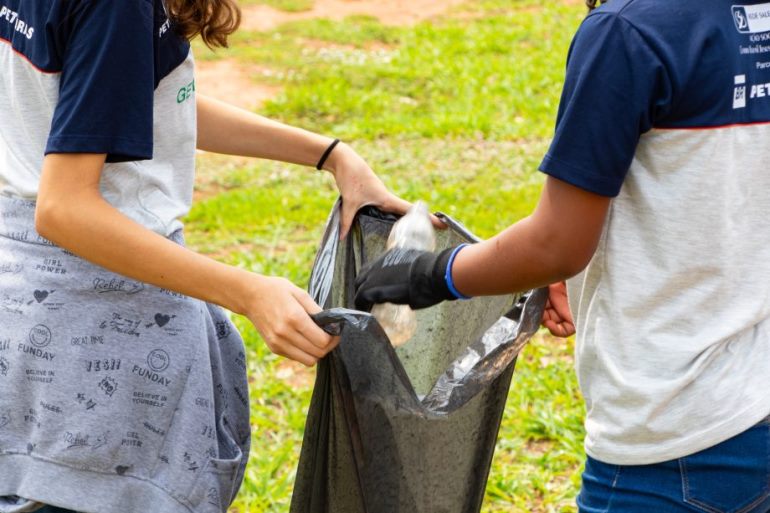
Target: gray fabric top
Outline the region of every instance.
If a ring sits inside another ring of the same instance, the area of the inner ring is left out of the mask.
[[[85,261],[41,238],[33,229],[34,202],[0,196],[0,386],[7,392],[0,395],[0,496],[17,496],[78,511],[98,513],[138,513],[225,512],[238,490],[244,471],[250,443],[249,413],[245,355],[242,339],[221,309],[181,295],[122,277]],[[0,502],[0,512],[19,509],[17,501]]]

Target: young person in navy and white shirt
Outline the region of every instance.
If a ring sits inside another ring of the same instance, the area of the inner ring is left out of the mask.
[[[770,510],[770,395],[766,386],[770,370],[770,130],[770,2],[631,0],[611,0],[592,11],[580,26],[571,47],[554,139],[540,169],[548,176],[535,213],[486,242],[441,253],[409,252],[399,259],[376,260],[358,281],[357,301],[361,308],[387,301],[426,307],[443,300],[524,290],[553,284],[544,323],[557,334],[568,335],[577,328],[576,367],[587,408],[585,445],[588,457],[578,504],[581,512],[765,512]],[[562,281],[568,277],[570,309]]]
[[[345,143],[332,148],[332,139],[277,123],[195,93],[194,62],[188,39],[201,32],[206,43],[221,47],[238,25],[239,12],[233,0],[0,0],[0,388],[0,512],[31,511],[45,504],[92,513],[154,513],[225,512],[237,492],[248,457],[250,434],[245,356],[242,340],[216,303],[249,318],[274,352],[310,366],[333,349],[338,341],[319,329],[307,315],[321,310],[304,291],[282,278],[263,276],[217,262],[183,248],[180,219],[188,212],[192,200],[195,150],[264,158],[323,168],[332,173],[343,198],[343,231],[347,230],[357,209],[367,203],[401,214],[409,205],[388,192],[366,163]]]

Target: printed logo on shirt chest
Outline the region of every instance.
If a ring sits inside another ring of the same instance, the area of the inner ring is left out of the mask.
[[[770,3],[765,3],[756,5],[733,5],[731,8],[733,20],[736,28],[740,33],[757,33],[770,31]]]
[[[158,33],[158,37],[161,38],[168,32],[171,26],[171,22],[168,18],[161,26],[159,29]]]
[[[770,99],[770,82],[766,83],[761,83],[748,85],[746,82],[746,75],[735,75],[734,80],[735,86],[733,94],[733,109],[741,109],[747,107],[749,100],[759,100]]]
[[[18,12],[12,10],[4,5],[0,5],[0,22],[4,22],[10,25],[13,30],[23,35],[28,39],[32,39],[35,31],[34,27],[30,26],[26,21],[20,19]]]

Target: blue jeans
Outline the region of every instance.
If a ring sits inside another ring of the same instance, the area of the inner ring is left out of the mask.
[[[624,466],[605,464],[589,457],[583,475],[583,486],[577,500],[580,513],[770,513],[770,422],[766,419],[743,433],[713,447],[686,457],[657,464],[640,466]]]

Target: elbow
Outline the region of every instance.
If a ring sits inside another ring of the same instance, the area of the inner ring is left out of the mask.
[[[557,279],[553,281],[554,283],[571,278],[582,272],[588,265],[590,263],[591,257],[586,258],[576,257],[572,255],[564,255],[558,262],[555,267]]]
[[[571,278],[582,272],[588,265],[592,259],[596,249],[595,244],[589,247],[583,246],[567,245],[563,247],[551,248],[549,261],[553,277],[551,283],[555,283],[561,281]]]
[[[63,219],[65,210],[62,205],[56,202],[40,197],[36,203],[35,216],[35,229],[40,236],[53,242],[59,244],[61,238],[62,226],[66,225]]]

